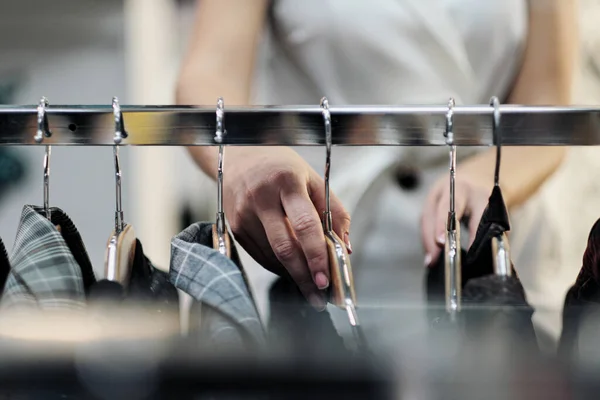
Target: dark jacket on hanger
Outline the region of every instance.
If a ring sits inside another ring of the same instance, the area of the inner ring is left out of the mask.
[[[500,188],[495,185],[478,227],[475,239],[468,252],[462,251],[462,294],[463,310],[460,317],[465,331],[476,336],[482,330],[492,329],[496,332],[504,332],[508,335],[517,335],[530,344],[535,343],[535,333],[531,319],[533,310],[526,301],[525,292],[514,270],[512,277],[503,277],[494,275],[493,265],[492,238],[510,230],[508,214]],[[444,254],[427,274],[427,292],[430,305],[437,308],[430,311],[430,319],[440,318],[443,314],[444,288]]]
[[[592,344],[599,345],[597,331],[600,320],[600,218],[591,229],[588,239],[588,244],[583,257],[582,267],[574,284],[567,293],[565,300],[563,312],[563,328],[559,344],[558,354],[561,358],[575,360],[581,357],[579,345],[581,337],[592,338]]]
[[[289,279],[281,277],[274,282],[269,292],[270,308],[268,328],[269,343],[275,346],[281,346],[281,350],[304,355],[314,354],[318,356],[329,355],[336,355],[347,351],[343,340],[336,330],[330,315],[327,311],[318,312],[307,302],[295,283]]]
[[[135,250],[131,274],[126,288],[117,282],[105,280],[99,281],[92,286],[90,290],[90,303],[101,302],[116,302],[114,303],[130,302],[137,305],[149,305],[150,309],[160,313],[165,312],[172,312],[177,310],[179,302],[178,295],[176,288],[170,283],[168,274],[156,268],[145,255],[141,242],[136,240]]]

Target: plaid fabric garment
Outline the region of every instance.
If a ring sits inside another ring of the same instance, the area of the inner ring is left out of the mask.
[[[34,207],[26,205],[23,209],[20,223],[10,260],[12,268],[4,288],[4,292],[0,301],[0,309],[33,308],[48,310],[77,310],[85,308],[85,295],[81,270],[60,233],[56,228],[53,223],[38,213]]]
[[[230,349],[237,346],[256,345],[263,345],[265,341],[265,333],[254,302],[246,282],[236,254],[232,254],[232,259],[236,260],[238,264],[218,252],[212,248],[212,223],[197,223],[192,225],[171,240],[171,250],[170,279],[174,286],[184,291],[201,303],[202,307],[192,307],[191,318],[199,318],[201,325],[199,331],[204,343],[208,340],[216,346],[223,345]],[[202,316],[192,314],[201,312]]]

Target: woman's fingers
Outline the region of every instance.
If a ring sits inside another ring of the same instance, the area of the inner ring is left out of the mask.
[[[312,305],[318,309],[323,309],[326,305],[324,296],[318,289],[314,282],[299,240],[295,237],[283,211],[281,208],[272,207],[258,211],[258,215],[264,228],[269,244],[275,256],[288,272],[291,277],[296,283],[303,294]]]
[[[284,189],[281,194],[281,201],[288,220],[293,232],[299,243],[305,258],[313,280],[319,289],[326,289],[329,285],[329,273],[328,256],[322,224],[316,209],[309,196],[307,191],[288,190]]]

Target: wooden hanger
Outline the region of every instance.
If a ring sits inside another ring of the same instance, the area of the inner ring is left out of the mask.
[[[325,234],[329,258],[330,272],[330,302],[336,306],[346,310],[348,297],[355,305],[356,301],[356,296],[354,287],[354,283],[350,258],[344,243],[334,231],[326,231]]]
[[[352,325],[358,325],[355,309],[356,299],[352,269],[348,252],[344,243],[332,229],[332,221],[330,207],[330,195],[329,180],[331,160],[332,135],[331,130],[331,117],[327,98],[322,98],[321,103],[322,113],[325,125],[326,158],[325,175],[325,200],[326,208],[323,223],[329,258],[330,272],[330,302],[335,305],[348,311],[349,318]]]

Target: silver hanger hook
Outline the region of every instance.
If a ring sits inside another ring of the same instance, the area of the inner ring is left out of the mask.
[[[450,147],[449,151],[450,159],[449,167],[450,173],[450,206],[449,211],[453,216],[455,212],[455,181],[456,159],[456,147],[454,144],[453,119],[454,115],[455,100],[450,97],[448,104],[448,110],[446,116],[446,129],[444,135],[446,138],[446,144]],[[455,229],[455,222],[451,222],[449,229]]]
[[[501,115],[500,106],[498,98],[494,96],[490,101],[490,106],[493,107],[493,125],[492,129],[493,135],[493,140],[496,145],[496,157],[494,177],[494,185],[497,186],[499,185],[499,180],[501,160],[501,152],[502,140],[500,126],[501,119]]]
[[[112,100],[112,104],[115,124],[114,143],[117,145],[121,144],[122,140],[128,136],[128,135],[125,129],[124,121],[121,109],[118,98],[115,96]]]
[[[325,182],[325,200],[324,225],[326,231],[332,231],[332,220],[330,204],[330,174],[331,162],[332,140],[331,115],[327,98],[323,97],[321,100],[320,105],[324,122],[325,128],[326,161],[324,178]]]
[[[124,137],[124,123],[118,99],[117,97],[113,97],[112,104],[115,123],[115,133],[114,140],[115,144],[113,147],[115,174],[115,233],[118,234],[124,230],[124,217],[122,207],[122,173],[119,158],[119,145]]]
[[[219,145],[217,175],[217,214],[216,227],[218,239],[218,251],[225,255],[227,251],[225,237],[226,232],[225,223],[225,217],[223,199],[223,174],[224,152],[223,139],[226,134],[225,125],[224,126],[225,120],[224,99],[220,96],[217,101],[216,116],[216,130],[214,139]]]
[[[48,101],[46,97],[42,97],[37,108],[37,130],[34,139],[36,143],[41,143],[44,137],[51,137],[52,134],[49,128],[49,126],[46,109],[49,105]]]
[[[448,216],[446,226],[446,239],[444,252],[445,260],[445,289],[446,309],[450,316],[451,320],[454,320],[461,307],[461,262],[460,235],[458,223],[455,210],[455,182],[456,160],[456,147],[454,143],[453,120],[454,114],[455,100],[451,97],[448,103],[448,110],[446,116],[446,130],[444,134],[446,138],[446,144],[451,147],[449,153],[450,197],[450,202]]]
[[[40,143],[43,141],[44,137],[51,137],[46,110],[49,104],[49,103],[46,97],[42,97],[37,108],[37,130],[34,138],[35,142]],[[46,144],[45,149],[45,153],[43,165],[43,202],[44,212],[47,219],[51,219],[51,213],[49,203],[49,199],[50,195],[49,191],[50,177],[50,168],[51,146]]]

